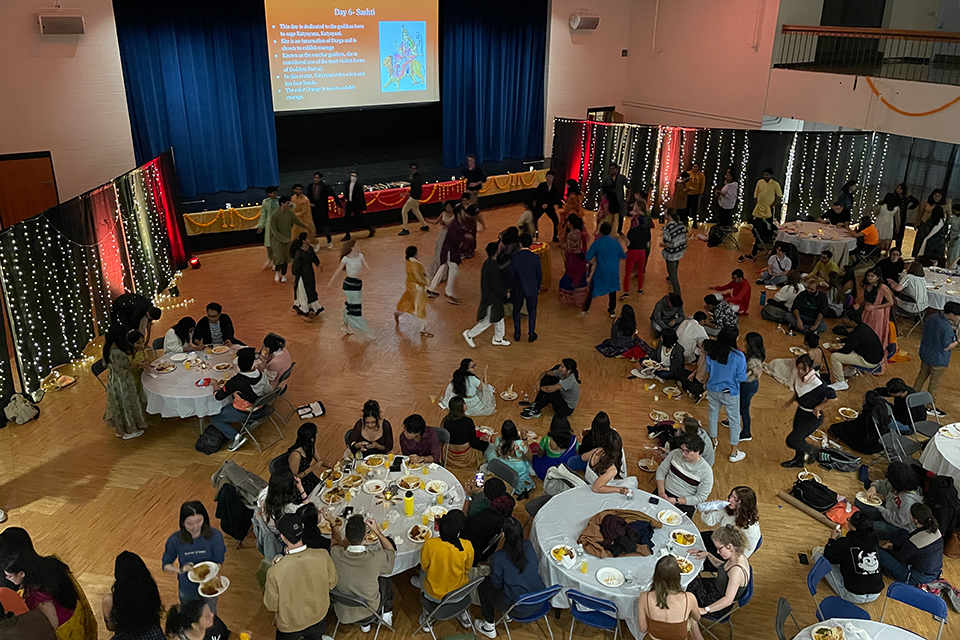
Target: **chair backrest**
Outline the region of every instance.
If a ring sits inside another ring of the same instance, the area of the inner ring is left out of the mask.
[[[596,620],[589,618],[584,619],[580,612],[588,611],[610,619],[611,628],[618,623],[619,617],[619,611],[617,606],[614,602],[589,596],[573,589],[567,589],[566,594],[570,607],[570,612],[574,618],[591,626],[595,626]]]
[[[480,555],[480,559],[484,560],[490,557],[496,550],[503,535],[501,530],[494,536]]]
[[[347,447],[349,447],[351,443],[351,435],[353,431],[352,427],[346,431],[344,435],[344,442]]]
[[[759,538],[755,550],[754,548],[754,553],[755,553],[761,549],[763,539],[762,534]],[[752,567],[751,570],[752,572]]]
[[[887,599],[895,600],[930,614],[939,620],[945,620],[947,616],[947,606],[945,601],[941,596],[924,591],[917,587],[900,582],[893,582],[888,588],[886,594]],[[886,601],[883,609],[885,615]],[[880,621],[883,622],[883,613]]]
[[[290,377],[292,370],[296,364],[296,362],[292,362],[288,369],[283,372],[278,379],[277,386],[281,385]]]
[[[107,366],[102,358],[94,362],[91,366],[91,374],[92,372],[98,379],[102,373],[107,370]]]
[[[152,349],[155,351],[163,349],[164,337],[158,337],[152,341]]]
[[[330,590],[330,598],[331,602],[339,604],[346,607],[359,607],[367,610],[376,616],[376,613],[364,599],[338,591],[337,589]]]
[[[494,458],[488,462],[486,468],[489,473],[500,478],[505,481],[516,491],[520,482],[518,473],[501,460]]]
[[[751,564],[750,571],[750,575],[749,580],[743,595],[737,602],[738,606],[742,608],[752,599],[754,588],[753,572],[753,568]]]
[[[807,583],[809,592],[816,602],[817,587],[820,582],[832,569],[830,562],[821,555],[810,570],[807,577]]]
[[[916,392],[906,396],[905,401],[907,407],[911,408],[932,403],[933,399],[930,393],[926,392]]]
[[[787,618],[790,617],[794,622],[798,634],[801,630],[793,615],[791,606],[785,598],[780,597],[778,603],[775,622],[777,635],[779,640],[788,640],[784,629]],[[797,634],[791,634],[791,638]]]
[[[286,386],[278,387],[265,395],[259,397],[253,405],[251,412],[254,412],[263,407],[271,405],[275,402],[277,398],[285,392]]]
[[[543,590],[523,595],[514,602],[504,614],[509,616],[515,608],[548,604],[563,588],[559,585],[555,584]],[[537,618],[549,612],[549,608],[544,609]],[[527,616],[524,618],[529,618],[534,616]]]
[[[449,445],[451,438],[449,431],[444,428],[440,427],[426,427],[435,431],[437,436],[438,440],[442,446]]]
[[[271,476],[282,466],[284,467],[288,465],[288,452],[284,452],[271,460],[268,465],[268,470]]]
[[[485,577],[479,576],[464,586],[449,593],[442,598],[440,602],[429,615],[435,620],[447,620],[456,616],[470,606],[472,593],[476,590]]]

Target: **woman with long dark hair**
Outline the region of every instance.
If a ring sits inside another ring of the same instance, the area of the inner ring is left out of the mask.
[[[521,496],[536,487],[531,477],[532,469],[530,464],[529,447],[521,437],[515,423],[511,420],[505,420],[502,425],[500,435],[490,443],[485,452],[486,460],[498,459],[516,472],[519,478],[518,486],[514,487],[516,494]]]
[[[119,325],[113,325],[109,330],[104,340],[103,360],[107,364],[106,403],[104,415],[104,421],[114,429],[116,437],[127,440],[142,436],[147,424],[138,378],[140,373],[147,365],[136,364],[134,360],[134,345],[143,337],[137,330],[129,331]]]
[[[193,337],[196,324],[192,317],[183,317],[175,325],[166,332],[163,343],[163,349],[165,354],[171,354],[182,353],[194,347]]]
[[[3,558],[2,566],[6,579],[21,589],[24,602],[31,610],[38,609],[44,614],[52,627],[58,631],[57,637],[72,640],[96,640],[96,622],[88,612],[89,608],[79,586],[73,578],[67,565],[54,556],[43,556],[31,551],[24,550]]]
[[[618,493],[626,496],[629,492],[629,488],[625,486],[616,486],[608,484],[615,479],[620,480],[624,478],[620,470],[624,463],[623,456],[624,456],[622,440],[619,434],[611,429],[605,436],[600,446],[581,455],[581,459],[587,463],[585,471],[585,479],[595,493]]]
[[[945,210],[949,210],[939,206],[934,206],[922,235],[919,229],[915,238],[915,248],[919,242],[919,248],[914,255],[918,258],[923,258],[926,264],[931,264],[934,260],[941,266],[945,266],[946,245],[949,233]]]
[[[465,415],[471,416],[486,415],[493,415],[496,411],[495,391],[493,387],[477,376],[477,364],[475,360],[468,358],[463,358],[460,363],[457,370],[453,372],[451,381],[446,388],[441,404],[442,408],[448,406],[450,399],[455,396],[463,398],[465,405]]]
[[[887,433],[893,419],[892,408],[886,400],[875,390],[871,389],[865,393],[863,403],[860,411],[856,418],[831,424],[828,429],[830,436],[850,448],[860,453],[871,455],[883,452],[883,446],[880,440],[880,435]]]
[[[879,552],[879,560],[883,573],[897,581],[917,586],[936,580],[942,572],[944,540],[938,524],[929,506],[922,503],[914,503],[910,509],[911,524],[914,528],[905,539],[898,535],[897,540],[883,543]]]
[[[188,574],[196,564],[207,561],[221,565],[225,558],[225,545],[222,533],[211,527],[208,513],[204,505],[199,501],[187,501],[181,505],[179,516],[179,529],[168,537],[162,557],[162,571],[178,574],[178,596],[181,604],[200,598],[199,585],[188,579]],[[204,597],[204,601],[216,612],[217,599]]]
[[[912,256],[916,258],[923,255],[921,247],[924,238],[926,238],[932,228],[931,219],[935,208],[940,207],[941,211],[950,209],[952,205],[951,201],[946,196],[942,189],[937,188],[932,190],[927,199],[920,205],[914,225],[916,233],[912,250]]]
[[[639,603],[638,627],[645,640],[686,640],[689,634],[698,640],[702,638],[697,622],[700,618],[696,597],[691,593],[684,592],[681,582],[681,576],[678,564],[673,556],[667,555],[657,561],[649,591],[640,594]]]
[[[471,542],[475,551],[473,562],[475,566],[489,557],[492,553],[484,555],[492,541],[501,530],[504,520],[512,515],[516,502],[508,493],[506,484],[500,478],[491,477],[486,480],[482,490],[487,506],[483,508],[472,508],[464,524],[462,538]],[[464,504],[464,511],[468,510],[468,505]]]
[[[496,638],[495,622],[496,611],[506,611],[522,596],[544,590],[545,586],[538,572],[538,560],[532,543],[524,538],[522,525],[514,517],[508,517],[502,522],[503,540],[501,549],[495,552],[490,559],[490,575],[479,585],[478,592],[483,620],[474,618],[473,625],[477,632],[488,638]],[[514,612],[518,618],[531,615],[541,608],[538,604],[530,607],[517,607]]]
[[[889,332],[890,310],[894,304],[893,294],[888,286],[883,283],[881,274],[877,268],[871,268],[864,273],[861,292],[854,307],[861,310],[863,322],[870,326],[877,335],[885,352],[889,341]]]
[[[315,267],[320,265],[320,261],[313,247],[307,241],[307,233],[302,233],[290,244],[290,255],[292,259],[291,274],[294,278],[294,302],[293,309],[300,315],[306,318],[312,313],[317,317],[325,308],[319,303],[316,287]]]
[[[489,447],[489,443],[477,437],[474,421],[465,414],[465,400],[459,396],[453,396],[448,405],[448,412],[441,422],[441,427],[447,430],[450,435],[450,440],[447,450],[446,466],[450,468],[475,470],[482,461],[483,454]]]
[[[620,357],[635,360],[646,356],[650,346],[637,336],[637,326],[634,308],[628,304],[623,304],[620,315],[612,324],[610,338],[605,340],[595,348],[606,357]]]
[[[279,536],[278,521],[284,514],[296,512],[299,507],[307,501],[308,494],[304,492],[300,481],[287,466],[280,466],[270,477],[267,487],[259,493],[256,501],[257,507],[254,512],[253,525],[258,549],[268,561],[283,553],[284,548]]]
[[[565,232],[562,237],[560,245],[564,261],[564,274],[559,282],[559,298],[561,303],[570,306],[581,309],[589,293],[587,282],[587,262],[585,256],[588,244],[588,236],[585,230],[582,216],[572,212],[567,219],[564,226]]]
[[[745,458],[746,454],[738,449],[741,433],[740,398],[740,385],[747,380],[746,356],[737,347],[738,330],[732,326],[721,329],[716,339],[704,343],[705,359],[705,366],[708,378],[705,386],[709,405],[708,414],[708,433],[716,446],[719,415],[721,406],[725,408],[730,427],[729,440],[731,447],[729,462],[738,462]]]
[[[915,209],[920,205],[920,201],[909,193],[906,183],[900,183],[895,187],[893,192],[900,215],[894,230],[894,238],[896,242],[896,247],[902,251],[903,240],[908,214],[908,212]]]
[[[304,491],[308,496],[319,484],[321,479],[314,473],[331,467],[321,459],[316,449],[317,428],[314,423],[308,422],[303,424],[298,428],[296,440],[287,451],[287,461],[290,469],[296,478],[299,478]]]
[[[731,491],[728,497],[726,506],[716,510],[701,512],[701,518],[706,525],[713,527],[732,525],[741,531],[746,539],[745,556],[750,557],[757,547],[760,541],[761,535],[756,495],[753,489],[747,486],[736,486]],[[712,541],[713,530],[701,531],[705,548],[710,551],[716,553],[716,548]]]
[[[110,592],[103,597],[102,604],[103,617],[108,630],[116,632],[112,640],[166,640],[160,625],[163,609],[157,584],[143,560],[137,555],[128,551],[123,551],[116,557],[114,574],[115,580]]]
[[[363,403],[362,416],[355,424],[353,429],[350,433],[350,440],[347,453],[351,456],[357,456],[364,457],[375,454],[385,454],[392,450],[394,442],[391,422],[382,417],[379,403],[372,399]]]
[[[575,215],[582,219],[584,214],[583,203],[584,199],[578,181],[574,179],[568,179],[565,184],[566,188],[565,198],[563,204],[558,213],[560,233],[559,239],[562,245],[568,228],[566,222],[569,217]]]
[[[539,377],[539,389],[533,402],[521,411],[521,418],[530,419],[539,417],[542,410],[548,406],[552,407],[555,413],[569,417],[574,411],[579,401],[581,383],[576,361],[571,358],[563,358],[560,364],[549,370],[542,372]]]
[[[222,620],[217,617],[215,611],[211,609],[204,600],[194,600],[171,607],[167,614],[165,630],[168,637],[174,640],[225,640],[230,636],[230,632]]]
[[[796,452],[792,459],[781,463],[781,467],[802,467],[812,459],[813,447],[806,442],[806,438],[819,428],[823,420],[823,410],[830,404],[837,401],[836,392],[819,377],[809,355],[803,354],[795,359],[795,377],[792,384],[793,395],[781,408],[786,409],[795,402],[797,406],[794,417],[792,430],[786,439],[787,446]]]
[[[536,455],[532,460],[532,466],[537,476],[543,481],[549,468],[562,465],[575,456],[577,449],[577,438],[573,432],[567,417],[556,412],[552,418],[548,434],[541,438]]]

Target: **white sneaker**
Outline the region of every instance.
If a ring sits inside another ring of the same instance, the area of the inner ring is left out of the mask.
[[[393,625],[393,611],[387,611],[382,614],[382,617],[385,624],[392,627]]]
[[[465,330],[462,334],[464,338],[467,343],[471,348],[475,348],[477,346],[476,345],[473,339],[469,334],[469,330]]]
[[[473,627],[472,619],[468,610],[466,610],[457,615],[457,619],[463,628],[468,629],[472,629]]]
[[[828,385],[832,389],[836,391],[840,391],[849,389],[849,385],[845,380]]]
[[[286,283],[287,281],[287,277],[285,276],[281,276],[280,281],[282,283]]]
[[[333,248],[333,244],[328,242],[327,247],[328,250],[332,250]]]
[[[233,452],[237,450],[247,441],[246,437],[239,433],[228,447],[229,451]]]
[[[371,630],[371,625],[367,624],[368,625],[361,625],[360,628],[361,632],[365,634],[370,632]]]
[[[630,371],[630,375],[637,377],[642,377],[642,372],[637,368],[635,368]]]
[[[508,346],[512,343],[503,339],[498,340],[494,339],[493,341],[492,339],[492,344],[498,346]]]
[[[279,271],[275,271],[275,282],[280,282],[280,273]]]
[[[745,452],[739,451],[735,454],[731,454],[728,459],[732,463],[738,462],[743,460],[746,456]]]
[[[480,619],[474,619],[473,624],[475,630],[484,636],[492,639],[497,637],[495,626]]]
[[[145,432],[142,428],[134,432],[122,435],[122,440],[128,440],[136,438],[142,436]]]

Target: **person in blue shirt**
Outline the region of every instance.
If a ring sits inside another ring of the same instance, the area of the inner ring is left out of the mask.
[[[941,377],[949,364],[952,351],[959,345],[955,329],[960,318],[960,303],[950,301],[945,304],[942,312],[928,317],[925,322],[919,350],[921,366],[913,387],[917,391],[921,391],[924,384],[929,381],[927,390],[936,401],[936,391],[939,386]],[[936,409],[937,418],[946,415],[944,411]],[[928,414],[933,415],[935,409],[928,409]]]
[[[737,347],[738,331],[734,326],[721,329],[717,338],[704,344],[706,369],[709,377],[706,383],[706,390],[708,402],[708,432],[716,447],[719,414],[721,406],[725,407],[729,424],[731,451],[729,458],[730,462],[738,462],[745,458],[746,454],[738,449],[741,427],[740,404],[740,384],[747,381],[746,357]]]
[[[593,298],[608,295],[608,312],[611,317],[616,317],[617,294],[619,290],[620,280],[620,262],[626,258],[626,252],[622,243],[611,236],[612,226],[606,222],[600,225],[600,236],[590,247],[586,255],[586,261],[594,264],[593,271],[590,277],[589,286],[590,291],[584,304],[582,317],[588,312]]]
[[[171,535],[167,540],[162,558],[162,571],[178,574],[178,594],[181,605],[201,597],[199,593],[199,585],[189,580],[188,574],[196,564],[207,561],[223,564],[225,556],[225,545],[222,533],[211,527],[207,511],[200,501],[189,501],[182,504],[179,517],[179,530]],[[205,598],[204,601],[215,614],[217,598]]]

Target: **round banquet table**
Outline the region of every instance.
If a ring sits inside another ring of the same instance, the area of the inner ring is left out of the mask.
[[[551,498],[536,515],[530,536],[539,557],[540,574],[546,585],[558,584],[565,588],[573,588],[590,596],[612,601],[618,606],[620,619],[624,620],[635,638],[643,637],[638,628],[638,597],[651,583],[655,566],[660,557],[660,550],[672,546],[681,555],[684,549],[673,544],[669,537],[671,531],[679,527],[696,534],[698,530],[687,516],[662,499],[657,505],[649,503],[652,494],[635,488],[635,479],[631,478],[626,481],[616,481],[612,483],[632,487],[633,499],[614,493],[597,494],[588,486],[568,490]],[[588,561],[588,573],[581,573],[579,558],[574,567],[567,569],[553,559],[549,551],[558,544],[568,544],[576,548],[579,536],[590,518],[600,512],[609,509],[625,509],[638,511],[655,518],[659,510],[672,509],[682,516],[681,524],[674,526],[665,525],[654,530],[652,555],[601,559],[588,554],[582,557]],[[596,580],[596,572],[603,567],[614,567],[625,575],[629,571],[633,572],[634,581],[632,586],[609,587]],[[690,555],[689,559],[694,565],[694,571],[681,578],[685,588],[701,570],[704,562]],[[552,600],[553,607],[567,608],[568,604],[562,593]],[[696,543],[685,551],[705,548],[698,534]]]
[[[551,260],[549,251],[550,243],[542,242],[538,242],[531,245],[530,250],[540,258],[542,271],[542,275],[541,292],[550,289],[552,277],[551,264]]]
[[[960,437],[952,438],[944,435],[938,431],[927,445],[920,459],[922,467],[939,475],[944,475],[952,477],[957,485],[960,485]],[[960,423],[954,423],[950,425],[956,429],[960,428]]]
[[[841,627],[844,631],[844,640],[924,640],[921,636],[900,627],[871,620],[847,619],[836,618],[827,620],[810,626],[800,631],[792,640],[812,640],[814,630],[823,627]],[[850,631],[850,627],[865,633],[865,635]]]
[[[414,516],[409,518],[403,515],[403,490],[401,489],[392,506],[384,503],[382,497],[369,494],[363,491],[363,485],[359,485],[354,491],[350,503],[356,513],[364,514],[380,522],[386,520],[390,523],[384,533],[392,538],[397,546],[397,552],[393,570],[390,575],[395,575],[417,566],[420,562],[421,543],[415,543],[406,534],[414,524],[422,524],[422,517],[425,510],[436,503],[436,497],[421,488],[413,490],[414,498]],[[462,508],[464,501],[464,490],[454,475],[442,466],[431,464],[428,475],[424,476],[421,470],[409,473],[426,482],[433,480],[442,480],[447,483],[448,488],[444,495],[443,507],[449,510]],[[307,498],[320,508],[328,507],[333,515],[339,516],[347,505],[345,501],[329,506],[321,500],[321,494],[327,490],[325,483],[320,483]],[[388,482],[394,482],[408,474],[403,466],[399,472],[389,472],[389,464],[372,469],[373,478]]]
[[[933,270],[929,268],[924,268],[925,278],[927,284],[928,306],[933,309],[942,310],[946,302],[952,301],[960,303],[960,276],[940,270]],[[949,277],[952,282],[946,282]]]
[[[236,364],[224,372],[214,371],[214,366],[221,363],[232,363],[239,346],[234,344],[226,353],[220,354],[206,353],[202,350],[192,353],[202,359],[207,368],[194,367],[186,368],[184,362],[173,362],[170,358],[171,354],[165,354],[150,364],[154,369],[161,363],[173,363],[177,365],[177,369],[169,373],[160,374],[153,370],[144,371],[141,377],[143,389],[147,400],[146,412],[152,414],[159,414],[165,418],[177,417],[184,418],[217,415],[230,399],[218,400],[214,398],[212,385],[197,387],[196,382],[206,377],[220,379],[224,374],[237,375]]]
[[[775,240],[795,245],[800,253],[818,255],[825,250],[830,250],[837,265],[841,267],[845,266],[848,261],[848,253],[857,247],[856,237],[847,230],[843,228],[831,226],[825,223],[798,221],[781,226]]]

